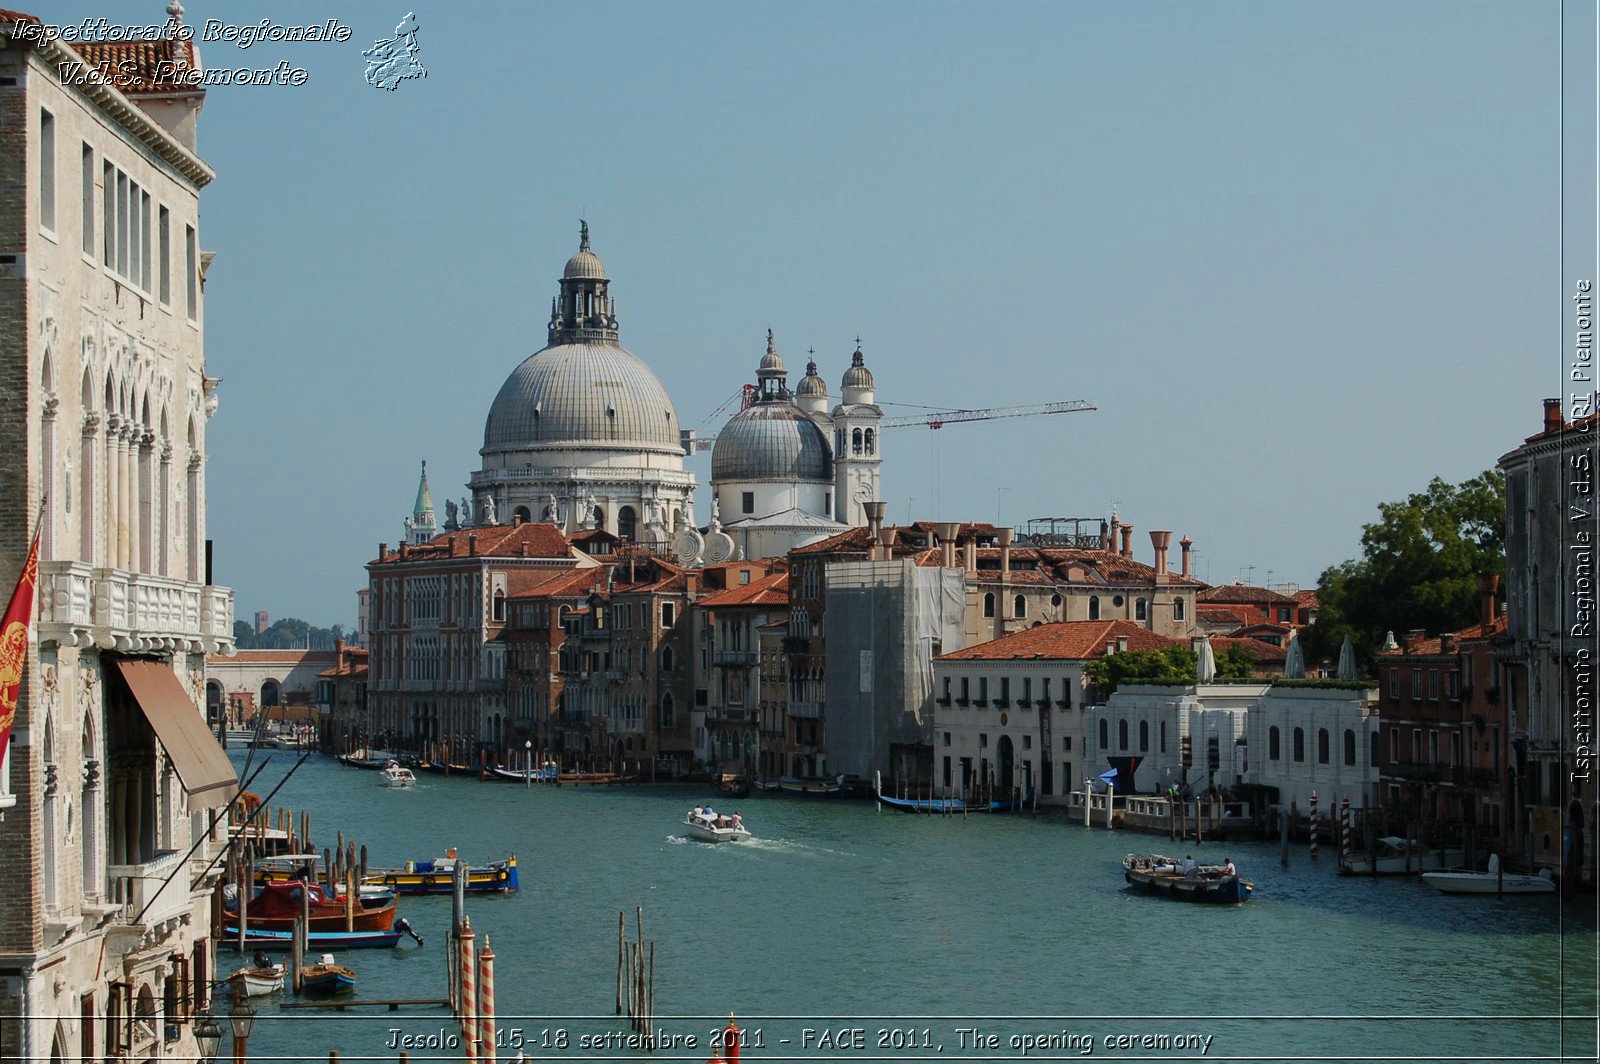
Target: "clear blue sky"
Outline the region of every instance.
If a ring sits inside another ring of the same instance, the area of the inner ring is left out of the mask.
[[[212,89],[202,117],[200,150],[220,175],[202,198],[202,246],[218,254],[207,287],[207,362],[222,384],[207,466],[218,581],[238,589],[237,609],[349,624],[377,542],[396,543],[425,457],[437,502],[462,495],[499,382],[544,341],[549,302],[584,215],[613,282],[624,344],[651,364],[692,426],[752,376],[769,326],[794,371],[812,345],[834,392],[858,333],[886,402],[992,406],[1086,397],[1098,413],[893,433],[883,479],[892,517],[1022,521],[1039,515],[1104,516],[1116,500],[1146,561],[1152,527],[1193,537],[1203,578],[1314,582],[1322,568],[1353,555],[1378,502],[1481,471],[1537,426],[1564,332],[1558,265],[1558,9],[1554,3],[544,4],[397,2],[333,5],[188,4],[187,21],[318,21],[335,13],[355,30],[349,44],[201,44],[206,66],[303,64],[308,85]],[[361,50],[388,33],[414,3],[427,77],[386,93],[364,84]],[[110,8],[120,22],[160,21],[161,2]],[[76,20],[84,5],[33,4],[46,21]]]

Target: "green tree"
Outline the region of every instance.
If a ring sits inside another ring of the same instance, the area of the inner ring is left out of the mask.
[[[1360,658],[1367,661],[1379,647],[1388,630],[1399,636],[1416,628],[1435,635],[1469,626],[1478,618],[1477,573],[1504,575],[1505,481],[1499,470],[1489,470],[1455,486],[1435,477],[1425,490],[1400,501],[1379,504],[1379,520],[1363,526],[1362,557],[1325,569],[1318,583],[1319,617],[1305,637],[1307,655],[1313,660],[1336,659],[1345,634],[1351,637]]]
[[[1085,680],[1108,693],[1125,683],[1136,682],[1188,685],[1197,683],[1198,665],[1196,652],[1184,645],[1173,645],[1158,651],[1122,651],[1088,662],[1084,667]],[[1256,659],[1249,650],[1235,644],[1215,654],[1217,680],[1248,679],[1251,675]]]

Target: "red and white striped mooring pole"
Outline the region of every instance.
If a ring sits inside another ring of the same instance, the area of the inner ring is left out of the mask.
[[[1318,856],[1319,833],[1318,828],[1317,794],[1314,789],[1310,794],[1309,801],[1310,829],[1310,859],[1315,860]]]

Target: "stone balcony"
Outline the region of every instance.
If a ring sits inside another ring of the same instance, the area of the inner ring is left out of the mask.
[[[820,719],[822,715],[822,703],[813,701],[790,701],[787,707],[787,716],[792,718],[811,719]]]
[[[190,874],[182,852],[170,851],[159,854],[152,860],[137,864],[108,866],[111,901],[122,905],[121,920],[137,926],[151,927],[181,918],[188,912],[190,903]]]
[[[717,649],[712,656],[715,664],[725,666],[745,666],[754,665],[759,662],[759,650],[732,649]]]
[[[90,646],[127,652],[178,650],[200,653],[232,653],[234,610],[232,589],[123,570],[95,568],[77,561],[46,561],[39,564],[40,640],[63,646]]]

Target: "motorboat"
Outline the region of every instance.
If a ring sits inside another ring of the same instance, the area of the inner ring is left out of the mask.
[[[381,773],[381,778],[383,785],[393,788],[405,788],[414,787],[417,781],[414,773],[410,769],[406,768],[391,760],[384,768]]]
[[[1556,893],[1556,885],[1548,869],[1542,869],[1536,874],[1507,872],[1502,868],[1498,854],[1490,854],[1486,871],[1458,870],[1427,872],[1422,875],[1423,882],[1446,894],[1543,894]]]
[[[244,997],[258,997],[280,992],[284,989],[284,966],[280,964],[273,964],[265,954],[258,952],[253,959],[254,967],[240,969],[229,976],[229,980]]]
[[[1187,868],[1175,859],[1158,854],[1127,854],[1123,860],[1126,881],[1135,891],[1184,901],[1219,903],[1241,903],[1248,900],[1254,888],[1253,882],[1243,879],[1225,867],[1191,865]]]
[[[308,965],[301,970],[300,976],[301,990],[310,994],[329,995],[354,991],[357,975],[348,967],[337,964],[331,954],[321,954],[318,964]]]
[[[732,817],[720,816],[697,809],[686,814],[684,824],[690,837],[710,843],[736,842],[749,840],[752,836],[750,832],[743,827],[742,818],[736,814]]]
[[[408,861],[401,869],[369,870],[362,882],[364,886],[375,886],[401,894],[452,894],[456,868],[461,862],[452,848],[445,857]],[[465,891],[469,893],[505,893],[519,890],[518,863],[515,854],[505,859],[480,866],[467,866]]]
[[[397,900],[391,893],[373,898],[358,897],[356,904],[347,906],[347,901],[333,896],[319,885],[300,880],[265,882],[250,900],[246,915],[248,930],[292,931],[303,906],[308,913],[308,931],[389,931],[394,923]],[[229,919],[236,922],[239,914],[238,899],[234,898],[224,906]],[[302,900],[302,892],[310,897]]]
[[[1393,836],[1376,839],[1375,857],[1366,853],[1353,851],[1340,860],[1339,872],[1348,875],[1397,875],[1448,869],[1460,865],[1464,860],[1464,852],[1459,850],[1421,848],[1416,841]]]

